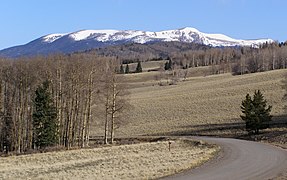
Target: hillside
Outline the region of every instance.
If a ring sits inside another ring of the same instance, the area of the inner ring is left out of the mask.
[[[282,99],[284,92],[282,88],[282,81],[287,72],[287,70],[277,70],[273,71],[235,76],[229,74],[215,75],[203,77],[189,77],[187,81],[181,82],[176,85],[166,86],[159,86],[157,81],[152,78],[158,72],[125,75],[130,82],[130,101],[134,108],[129,112],[124,122],[128,122],[118,128],[117,134],[122,135],[136,135],[151,134],[174,133],[181,133],[194,132],[198,129],[197,125],[216,124],[241,122],[239,117],[240,113],[240,108],[241,102],[247,93],[252,93],[257,89],[261,90],[269,103],[273,106],[272,113],[274,119],[278,119],[278,116],[284,115],[284,103]],[[97,128],[99,131],[103,131]]]
[[[132,60],[134,61],[138,59],[139,60],[143,61],[150,60],[156,58],[162,58],[166,59],[166,58],[171,56],[176,53],[183,52],[190,50],[201,50],[210,49],[210,47],[208,46],[194,43],[178,42],[155,42],[151,43],[143,44],[133,43],[120,45],[103,47],[101,48],[96,48],[92,50],[86,51],[89,53],[95,53],[99,55],[108,56],[114,56],[119,58],[123,60]]]
[[[45,35],[26,44],[7,48],[0,51],[0,57],[7,57],[12,58],[26,56],[46,55],[58,53],[71,53],[88,50],[96,48],[118,45],[129,44],[133,43],[144,44],[159,42],[175,42],[192,43],[216,47],[223,47],[246,46],[258,47],[265,42],[274,42],[274,40],[270,39],[244,40],[232,38],[222,34],[210,34],[201,32],[194,28],[187,27],[182,29],[167,30],[155,32],[136,30],[84,30],[68,33],[60,33]]]
[[[149,142],[137,144],[116,146],[112,146],[88,149],[81,149],[66,151],[41,153],[22,156],[0,157],[0,167],[1,168],[0,179],[87,179],[154,179],[173,174],[180,171],[198,166],[212,157],[218,151],[218,147],[197,141],[183,140],[176,140],[172,142],[172,152],[168,151],[167,141]]]

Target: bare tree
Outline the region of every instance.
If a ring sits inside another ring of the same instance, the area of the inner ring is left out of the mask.
[[[104,143],[107,144],[108,142],[108,131],[110,134],[110,143],[113,144],[114,142],[116,125],[118,125],[121,123],[120,118],[120,116],[124,110],[126,110],[128,106],[127,97],[127,91],[126,86],[123,82],[123,78],[122,80],[123,75],[116,74],[114,71],[114,66],[118,65],[114,63],[116,62],[108,61],[110,62],[106,64],[106,73],[104,83],[105,81],[105,116],[104,139]]]

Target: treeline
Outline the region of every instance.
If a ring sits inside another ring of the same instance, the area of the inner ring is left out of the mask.
[[[143,62],[146,61],[169,60],[171,59],[173,64],[177,66],[177,68],[185,69],[193,67],[206,66],[210,66],[210,74],[215,74],[231,72],[236,75],[241,74],[272,70],[275,69],[286,68],[286,54],[287,42],[283,43],[274,42],[272,43],[263,43],[259,48],[249,47],[214,47],[190,43],[170,42],[157,42],[159,43],[143,44],[129,44],[96,49],[85,53],[95,53],[100,55],[116,57],[119,60],[124,64],[135,63],[139,61]]]
[[[203,50],[211,48],[211,47],[204,45],[194,43],[172,42],[155,42],[151,43],[143,44],[133,43],[120,45],[104,47],[103,48],[99,48],[87,51],[84,53],[95,53],[99,55],[112,57],[116,57],[117,59],[121,60],[123,64],[135,63],[139,61],[143,62],[146,61],[154,61],[158,60],[167,59],[169,58],[171,54],[178,52],[186,51],[191,50]]]
[[[123,64],[120,65],[119,70],[116,71],[120,74],[138,73],[139,73],[143,72],[141,64],[140,60],[139,62],[138,60],[137,65],[135,71],[131,72],[133,71],[130,71],[129,66],[129,64],[127,64],[126,63],[125,68],[124,68]]]
[[[0,152],[12,152],[22,153],[31,149],[38,149],[45,148],[36,144],[35,121],[33,114],[42,112],[35,112],[35,106],[36,90],[43,86],[43,82],[49,82],[48,92],[51,94],[52,102],[56,112],[56,131],[57,143],[52,145],[69,148],[74,146],[85,147],[89,145],[90,126],[95,117],[100,115],[94,113],[93,109],[103,106],[104,111],[101,111],[105,124],[103,134],[105,143],[113,142],[115,125],[120,120],[115,118],[125,109],[127,103],[124,96],[126,92],[120,79],[120,75],[116,74],[115,70],[120,64],[113,58],[96,57],[95,55],[81,54],[68,55],[70,56],[59,55],[55,55],[47,57],[38,57],[14,60],[0,60]]]
[[[190,50],[171,54],[172,63],[178,67],[182,69],[186,69],[192,67],[206,66],[210,66],[210,73],[215,74],[231,72],[236,75],[241,74],[258,72],[271,70],[278,69],[282,69],[286,68],[287,64],[287,43],[281,43],[275,42],[273,43],[266,43],[262,44],[259,48],[245,47],[233,47],[215,48],[211,48],[203,50]]]

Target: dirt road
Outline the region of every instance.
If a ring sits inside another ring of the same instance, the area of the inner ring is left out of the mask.
[[[254,142],[235,139],[221,138],[199,137],[194,138],[217,144],[221,146],[222,150],[217,158],[202,166],[196,169],[191,170],[172,176],[164,178],[165,180],[172,179],[183,180],[187,179],[198,180],[239,180],[249,179],[256,180],[271,179],[277,176],[282,172],[286,171],[287,167],[287,151],[265,144]]]

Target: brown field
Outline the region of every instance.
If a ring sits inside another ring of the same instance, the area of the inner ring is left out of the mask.
[[[52,152],[40,154],[35,154],[18,156],[4,157],[0,158],[0,179],[153,179],[172,174],[198,165],[206,161],[214,155],[218,151],[218,147],[188,140],[174,140],[171,145],[171,151],[168,150],[168,141],[163,141],[130,145],[126,145],[88,149],[74,150],[58,152]]]
[[[159,81],[154,77],[159,75],[159,72],[146,72],[138,74],[131,74],[125,75],[130,92],[129,99],[134,108],[129,111],[125,117],[125,123],[117,129],[116,135],[121,136],[148,135],[190,135],[207,135],[227,137],[233,137],[261,141],[273,144],[287,149],[287,128],[286,117],[284,107],[286,104],[282,98],[286,92],[282,87],[285,78],[287,73],[287,70],[278,70],[266,72],[236,76],[229,74],[225,74],[205,76],[198,76],[203,74],[208,71],[208,67],[202,67],[192,71],[191,74],[197,77],[190,77],[185,81],[180,82],[176,85],[159,86]],[[265,130],[258,136],[249,136],[244,129],[244,124],[240,118],[241,111],[240,106],[247,93],[253,94],[258,89],[262,91],[269,104],[273,106],[272,110],[273,120],[283,123],[283,125],[275,126],[270,129]],[[101,135],[96,132],[102,132],[102,129],[98,128],[94,130],[94,134]],[[283,177],[286,177],[284,173]]]
[[[147,72],[149,70],[154,70],[164,66],[164,64],[168,61],[166,60],[161,60],[157,61],[150,61],[144,62],[140,65],[142,65],[142,68],[143,72]],[[130,71],[135,71],[137,66],[137,63],[130,63],[129,66]],[[123,67],[125,68],[126,66],[124,63]]]
[[[130,102],[133,107],[124,117],[125,122],[116,131],[116,137],[130,137],[140,135],[178,135],[182,134],[201,135],[215,135],[224,136],[229,133],[234,137],[234,133],[244,134],[244,126],[239,116],[241,102],[247,93],[252,93],[258,89],[262,91],[269,104],[273,106],[272,113],[274,121],[286,123],[286,116],[284,112],[284,102],[282,98],[285,92],[282,88],[282,81],[287,73],[286,69],[266,72],[236,76],[229,74],[190,77],[185,81],[178,82],[177,85],[171,85],[159,86],[159,80],[155,78],[160,72],[148,72],[124,75],[128,84]],[[88,179],[92,178],[105,179],[152,179],[164,176],[196,166],[212,157],[217,151],[218,147],[207,145],[198,145],[185,141],[174,140],[172,144],[172,152],[168,151],[168,141],[97,148],[38,154],[0,158],[0,179],[56,179]],[[256,140],[266,141],[286,148],[287,127],[279,127],[265,130],[260,136],[253,137],[247,136]],[[101,121],[102,117],[98,117],[92,128],[92,136],[103,136],[103,131]],[[201,67],[197,73],[195,68],[191,72],[198,75],[207,71],[209,67]],[[268,139],[264,136],[268,134]]]
[[[198,129],[198,125],[206,125],[241,122],[239,116],[241,112],[240,107],[242,101],[247,93],[252,93],[259,88],[265,96],[269,104],[273,106],[272,113],[275,119],[279,119],[279,117],[284,115],[284,102],[282,98],[285,92],[282,88],[282,81],[287,72],[287,70],[276,70],[273,71],[235,76],[228,74],[215,75],[202,77],[189,77],[186,81],[180,82],[176,85],[164,86],[159,86],[158,81],[154,80],[154,76],[159,72],[149,72],[138,74],[133,74],[125,75],[128,81],[131,94],[129,96],[133,109],[128,112],[124,119],[126,123],[117,130],[116,134],[121,136],[163,134],[171,134],[189,132],[193,132]],[[102,129],[98,125],[93,133],[96,135],[101,135]]]
[[[286,122],[283,97],[285,92],[282,88],[282,81],[286,75],[287,70],[280,70],[237,76],[226,74],[206,76],[197,76],[208,71],[208,66],[190,70],[191,76],[185,81],[178,82],[177,85],[171,85],[159,86],[159,81],[155,78],[160,72],[148,72],[124,75],[130,92],[129,97],[132,107],[122,118],[123,122],[116,131],[116,137],[130,137],[140,135],[177,135],[181,134],[202,135],[225,135],[229,133],[234,137],[234,133],[241,135],[245,131],[239,116],[241,102],[247,93],[252,93],[258,89],[262,91],[268,102],[273,108],[271,113],[276,121]],[[215,154],[218,148],[210,145],[197,145],[184,141],[173,141],[172,146],[172,151],[168,152],[167,141],[158,142],[87,149],[57,152],[0,158],[0,179],[18,179],[22,178],[37,179],[89,179],[97,177],[97,179],[152,179],[156,178],[194,167],[207,160]],[[265,130],[263,135],[251,137],[272,143],[283,147],[287,144],[286,127],[276,127]],[[103,136],[102,118],[97,119],[92,127],[91,136]],[[264,135],[268,134],[268,140]]]

